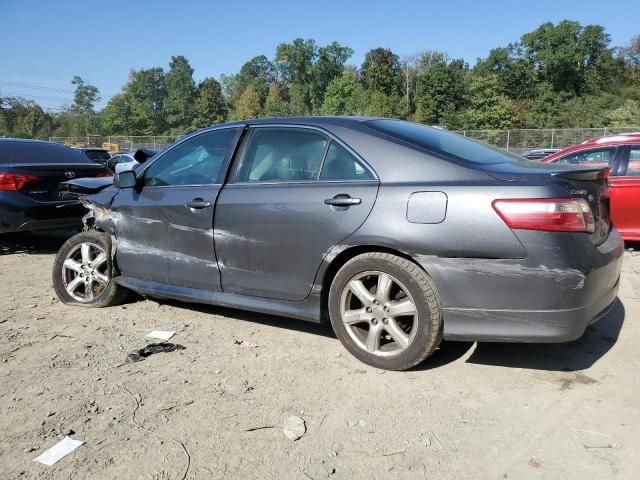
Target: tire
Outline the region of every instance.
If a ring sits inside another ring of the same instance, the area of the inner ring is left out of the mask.
[[[104,233],[96,231],[88,231],[77,234],[70,238],[62,245],[55,258],[52,275],[54,289],[59,300],[64,304],[95,308],[114,306],[123,303],[130,292],[112,281],[114,270],[111,253],[111,237]],[[84,248],[88,248],[86,258]]]
[[[435,351],[442,339],[442,310],[440,297],[432,280],[423,270],[409,260],[388,253],[368,252],[357,256],[345,263],[338,272],[331,283],[328,302],[330,318],[335,334],[349,352],[364,363],[378,368],[390,370],[406,370],[419,364]]]

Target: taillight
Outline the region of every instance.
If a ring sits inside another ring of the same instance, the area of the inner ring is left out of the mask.
[[[580,232],[593,233],[595,226],[594,218],[590,207],[586,200],[579,198],[539,198],[535,199],[503,199],[495,200],[492,204],[493,208],[508,226],[513,229],[520,229],[567,232]]]
[[[105,171],[107,172],[102,172],[97,174],[95,177],[109,177],[113,176],[113,173],[109,171]]]
[[[7,173],[0,172],[0,190],[9,191],[18,191],[22,189],[28,182],[37,181],[41,179],[36,176],[30,175]]]

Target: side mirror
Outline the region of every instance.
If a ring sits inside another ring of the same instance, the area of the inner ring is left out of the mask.
[[[135,187],[137,184],[137,179],[135,171],[131,170],[127,170],[114,174],[113,185],[120,189],[131,188]]]

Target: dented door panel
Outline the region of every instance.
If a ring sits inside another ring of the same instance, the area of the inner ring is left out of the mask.
[[[144,279],[190,287],[218,290],[220,283],[213,243],[213,207],[220,189],[219,185],[200,186],[145,187],[139,193],[134,189],[122,190],[113,201],[112,210],[118,219],[115,233],[117,240],[116,261],[123,275]],[[192,209],[185,205],[195,198],[200,198],[211,203],[210,208]]]

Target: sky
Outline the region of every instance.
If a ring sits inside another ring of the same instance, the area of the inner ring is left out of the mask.
[[[537,0],[533,2],[460,0],[444,2],[409,0],[328,0],[316,1],[262,0],[223,1],[183,0],[179,2],[166,0],[0,0],[0,95],[29,97],[48,109],[59,110],[73,101],[72,79],[75,74],[98,87],[102,97],[99,109],[126,83],[130,70],[160,66],[167,69],[171,55],[184,55],[191,63],[196,81],[211,76],[236,73],[248,59],[263,54],[272,59],[278,44],[298,38],[313,38],[320,46],[336,41],[355,50],[349,64],[360,65],[367,51],[377,47],[390,48],[401,57],[427,50],[445,51],[453,58],[463,58],[472,66],[478,57],[485,57],[493,47],[504,46],[547,21],[575,20],[583,24],[601,24],[610,35],[613,47],[623,45],[640,32],[640,1],[622,0],[609,4],[600,0]]]

